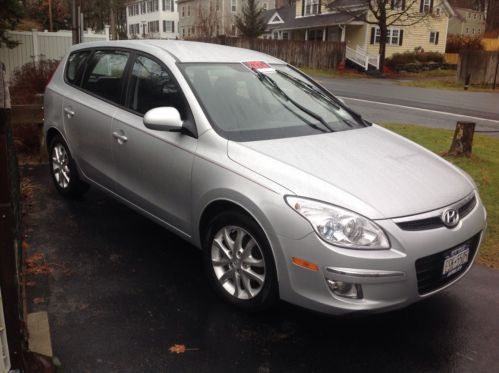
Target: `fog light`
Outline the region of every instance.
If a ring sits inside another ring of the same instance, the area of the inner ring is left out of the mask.
[[[341,297],[349,298],[354,299],[363,299],[362,289],[362,285],[358,284],[349,283],[341,281],[337,281],[328,279],[327,283],[332,292],[337,295]]]

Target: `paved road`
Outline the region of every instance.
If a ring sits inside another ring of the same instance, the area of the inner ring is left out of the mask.
[[[283,304],[271,313],[260,315],[247,314],[227,306],[216,298],[205,281],[200,253],[180,239],[93,188],[81,201],[67,201],[57,195],[49,179],[46,165],[24,170],[35,186],[34,197],[24,221],[31,254],[41,251],[54,271],[49,275],[30,276],[37,284],[29,290],[29,305],[32,310],[48,310],[55,353],[62,361],[65,372],[256,372],[340,372],[344,371],[417,372],[486,372],[499,371],[499,272],[475,265],[468,276],[449,290],[404,310],[381,315],[335,318],[316,314]],[[169,347],[178,343],[195,349],[180,355],[169,353]],[[36,297],[43,297],[47,302],[36,305],[30,301]]]
[[[478,130],[499,130],[499,93],[472,92],[443,90],[400,86],[396,81],[377,79],[339,79],[317,78],[323,85],[337,95],[343,98],[349,105],[368,119],[377,123],[386,122],[414,124],[419,124],[433,127],[454,129],[456,121],[460,120],[476,122]]]

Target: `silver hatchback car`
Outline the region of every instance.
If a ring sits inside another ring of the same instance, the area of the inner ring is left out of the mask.
[[[154,40],[90,43],[74,46],[61,63],[45,91],[45,130],[50,158],[50,168],[56,188],[63,196],[78,196],[94,185],[202,249],[208,278],[216,292],[232,304],[250,310],[266,309],[279,299],[317,311],[336,314],[387,310],[402,307],[427,297],[455,283],[469,270],[478,252],[486,225],[486,213],[472,178],[443,159],[408,140],[367,121],[310,78],[281,60],[250,50],[194,42]]]

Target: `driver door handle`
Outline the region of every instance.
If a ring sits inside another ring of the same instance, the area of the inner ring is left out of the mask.
[[[69,107],[65,107],[64,110],[64,111],[66,114],[68,118],[70,118],[74,116],[75,115],[75,111],[71,110],[73,109]]]
[[[122,144],[128,141],[128,138],[123,134],[118,133],[120,132],[113,132],[112,134],[115,139],[116,139],[119,144]]]

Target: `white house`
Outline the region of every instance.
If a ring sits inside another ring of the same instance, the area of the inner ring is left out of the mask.
[[[129,39],[142,38],[163,38],[174,39],[178,37],[178,23],[179,17],[176,0],[136,0],[128,3],[126,12],[127,16],[127,35]]]

